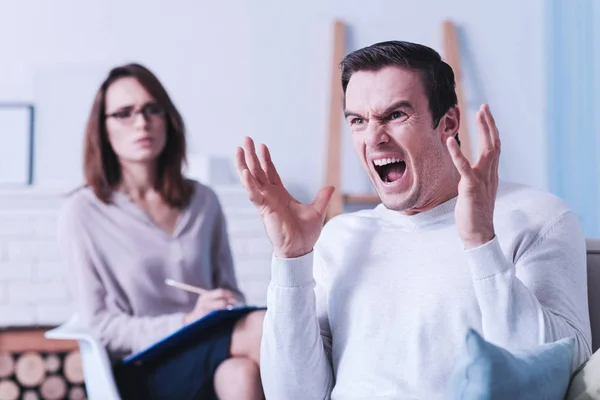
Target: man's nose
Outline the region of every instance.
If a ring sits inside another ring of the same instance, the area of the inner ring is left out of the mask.
[[[389,142],[390,138],[384,124],[374,123],[373,125],[368,127],[367,131],[366,144],[370,147],[375,148],[381,145]]]

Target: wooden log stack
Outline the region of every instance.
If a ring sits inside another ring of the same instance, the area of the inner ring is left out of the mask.
[[[76,342],[72,341],[66,341],[48,340],[43,337],[44,330],[36,329],[23,330],[0,331],[0,400],[87,400],[80,354]]]

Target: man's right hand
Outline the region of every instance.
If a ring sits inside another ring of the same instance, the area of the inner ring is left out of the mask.
[[[320,234],[326,214],[327,207],[335,188],[330,186],[321,189],[312,203],[308,205],[303,204],[294,199],[285,188],[273,163],[268,148],[262,144],[260,162],[251,138],[245,137],[243,148],[238,147],[236,154],[236,167],[242,183],[246,190],[250,200],[258,209],[272,245],[275,256],[282,258],[296,258],[311,252]]]

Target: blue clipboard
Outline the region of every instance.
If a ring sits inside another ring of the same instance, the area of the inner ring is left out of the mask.
[[[266,310],[266,307],[246,306],[240,306],[229,309],[217,310],[210,313],[198,320],[181,328],[170,335],[143,350],[129,356],[121,361],[121,364],[127,365],[129,364],[140,365],[154,358],[173,350],[179,346],[184,344],[194,338],[226,321],[239,318],[253,311],[260,310]]]

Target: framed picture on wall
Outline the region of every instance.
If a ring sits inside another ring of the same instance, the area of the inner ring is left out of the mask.
[[[16,186],[31,185],[33,182],[33,158],[34,118],[35,112],[33,104],[25,103],[10,103],[0,102],[0,186]]]

